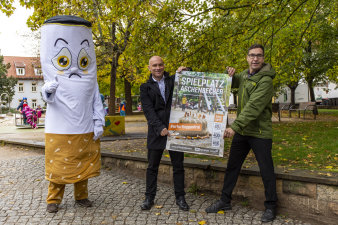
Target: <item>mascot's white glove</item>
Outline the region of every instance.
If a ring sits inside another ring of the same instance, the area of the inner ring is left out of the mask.
[[[48,93],[54,93],[56,90],[59,84],[57,81],[49,81],[51,82],[46,82],[44,85],[44,90]]]
[[[103,127],[102,123],[97,120],[94,120],[94,138],[93,136],[94,141],[95,141],[101,137],[103,133]]]

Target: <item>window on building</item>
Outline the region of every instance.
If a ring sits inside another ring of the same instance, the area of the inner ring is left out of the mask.
[[[32,92],[36,92],[37,90],[37,84],[36,83],[32,83]]]
[[[16,68],[16,71],[17,75],[25,75],[25,68]]]
[[[41,76],[42,75],[42,71],[41,68],[37,67],[35,67],[34,70],[36,76]]]
[[[36,99],[32,99],[32,108],[36,108],[37,106],[37,100]]]
[[[24,92],[24,84],[23,83],[19,83],[18,86],[18,91],[20,92]]]

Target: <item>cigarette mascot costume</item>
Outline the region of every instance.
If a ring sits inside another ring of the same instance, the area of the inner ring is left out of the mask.
[[[58,211],[58,207],[62,200],[66,184],[74,184],[74,195],[76,204],[86,207],[92,207],[92,202],[88,200],[88,179],[100,175],[100,144],[99,137],[103,134],[104,113],[97,82],[96,60],[90,22],[76,16],[55,16],[45,21],[41,31],[41,62],[45,84],[42,88],[42,94],[47,104],[45,127],[45,178],[50,181],[48,189],[47,204],[47,211],[52,213]]]

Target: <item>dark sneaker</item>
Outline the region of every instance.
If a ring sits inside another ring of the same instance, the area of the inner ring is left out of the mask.
[[[93,204],[90,200],[86,199],[82,199],[80,200],[76,200],[76,203],[83,207],[92,207]]]
[[[217,201],[208,207],[207,207],[205,211],[208,213],[217,213],[218,211],[225,210],[230,210],[232,209],[231,204],[232,203],[226,203],[221,200],[219,200]]]
[[[274,220],[276,216],[276,213],[274,209],[266,209],[262,216],[261,221],[264,222],[270,222]]]
[[[146,198],[142,204],[141,207],[142,210],[150,210],[151,208],[154,204],[154,203],[153,199],[147,198]]]
[[[47,212],[51,213],[55,213],[58,212],[58,204],[53,203],[51,204],[47,204]]]
[[[186,203],[185,198],[184,196],[179,196],[176,200],[176,204],[180,207],[178,208],[184,211],[188,211],[190,207],[188,207],[190,206]]]

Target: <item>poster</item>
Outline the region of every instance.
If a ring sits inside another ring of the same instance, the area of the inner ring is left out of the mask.
[[[166,149],[176,151],[223,157],[224,147],[223,135],[226,125],[231,85],[232,78],[226,74],[184,71],[175,75],[175,83],[169,125],[170,138],[168,136]]]

